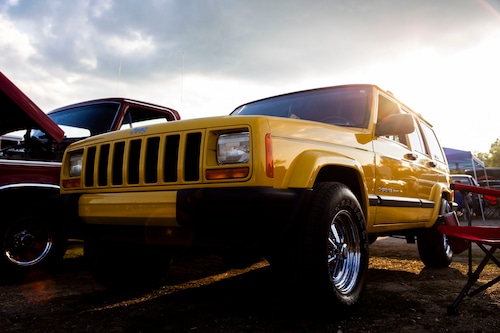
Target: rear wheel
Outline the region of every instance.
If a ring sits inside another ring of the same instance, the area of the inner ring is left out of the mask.
[[[443,198],[441,202],[440,216],[432,228],[422,230],[417,237],[417,243],[419,255],[425,266],[431,268],[444,268],[449,266],[452,261],[453,256],[453,252],[449,244],[446,236],[437,229],[437,228],[440,223],[440,217],[449,212],[450,212],[450,206],[447,200]]]
[[[369,258],[368,247],[368,238],[365,219],[360,205],[356,197],[345,185],[338,183],[320,183],[314,186],[311,209],[306,228],[306,236],[303,250],[307,292],[316,300],[323,300],[325,304],[344,307],[354,305],[360,298],[365,286]]]

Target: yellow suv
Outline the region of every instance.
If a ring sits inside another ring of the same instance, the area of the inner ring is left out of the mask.
[[[417,240],[420,257],[428,267],[446,267],[451,261],[452,255],[445,237],[435,229],[440,216],[449,210],[450,191],[447,161],[430,124],[391,94],[373,85],[359,84],[329,87],[286,94],[255,101],[238,107],[229,116],[184,120],[101,135],[73,144],[66,150],[61,173],[61,193],[70,197],[71,211],[86,227],[85,256],[95,280],[109,287],[150,287],[158,284],[167,271],[170,259],[178,250],[188,247],[216,250],[230,266],[243,266],[263,257],[289,280],[298,281],[308,294],[327,298],[331,305],[349,306],[357,302],[364,288],[368,267],[369,243],[381,235],[404,235],[410,243]]]

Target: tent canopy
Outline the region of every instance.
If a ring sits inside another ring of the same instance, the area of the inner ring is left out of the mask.
[[[485,168],[484,162],[476,157],[469,151],[460,150],[451,148],[443,148],[445,154],[448,162],[449,168],[451,173],[463,173],[467,170],[476,170]]]

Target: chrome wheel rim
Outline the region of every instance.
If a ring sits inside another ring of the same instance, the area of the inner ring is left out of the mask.
[[[50,252],[53,246],[53,240],[52,235],[48,229],[42,224],[29,218],[19,221],[6,232],[4,240],[4,249],[6,258],[12,263],[17,266],[26,267],[32,266],[37,264],[44,260]]]
[[[451,257],[453,254],[453,250],[452,250],[447,238],[444,234],[443,237],[443,245],[445,252],[445,253],[447,257]]]
[[[360,270],[361,257],[360,236],[356,227],[356,223],[349,212],[345,210],[340,210],[333,218],[330,225],[327,243],[327,262],[330,281],[337,291],[341,294],[345,295],[350,294],[355,287],[359,276]]]

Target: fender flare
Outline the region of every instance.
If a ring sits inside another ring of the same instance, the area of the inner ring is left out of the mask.
[[[17,200],[44,200],[51,203],[59,201],[60,195],[60,189],[59,185],[54,184],[42,183],[16,183],[14,184],[8,184],[0,186],[0,194],[3,198],[7,198],[7,202],[17,202]]]
[[[44,189],[51,189],[59,191],[60,187],[60,186],[55,184],[39,183],[14,183],[16,184],[11,184],[1,185],[0,187],[0,191],[12,189],[35,188]]]
[[[444,186],[440,183],[437,183],[432,187],[429,199],[430,200],[436,203],[437,203],[434,207],[433,213],[431,218],[432,224],[429,224],[431,228],[437,220],[440,213],[441,205],[441,199],[444,198],[449,201],[451,200],[451,189],[448,187]]]
[[[321,169],[327,166],[331,166],[342,167],[354,170],[359,175],[361,180],[364,179],[364,172],[360,163],[356,160],[347,156],[319,150],[314,150],[301,153],[292,163],[284,181],[289,188],[312,188]]]

